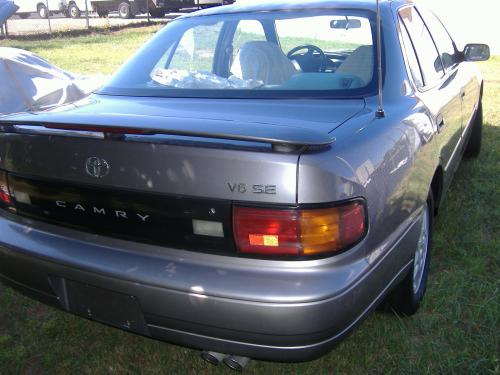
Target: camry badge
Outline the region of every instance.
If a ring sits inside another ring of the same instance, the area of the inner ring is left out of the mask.
[[[104,159],[97,157],[91,157],[86,160],[85,165],[85,170],[88,175],[95,178],[102,178],[109,174],[110,168],[110,164]]]

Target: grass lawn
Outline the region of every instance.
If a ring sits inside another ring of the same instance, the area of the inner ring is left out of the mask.
[[[313,362],[297,364],[282,364],[253,361],[248,365],[248,373],[289,374],[500,374],[499,348],[500,280],[500,57],[480,65],[486,78],[484,105],[485,119],[483,151],[478,159],[464,161],[458,171],[436,223],[433,256],[427,296],[419,313],[410,318],[401,318],[392,314],[375,312],[350,336],[329,354]],[[213,374],[230,372],[225,366],[213,367],[202,362],[197,351],[175,346],[126,333],[64,313],[28,299],[8,288],[0,285],[0,374],[149,374]],[[153,33],[157,26],[107,34],[41,41],[4,41],[0,44],[28,49],[39,54],[62,68],[82,73],[110,73]]]

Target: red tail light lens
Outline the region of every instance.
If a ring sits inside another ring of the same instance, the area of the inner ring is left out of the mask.
[[[285,210],[242,207],[234,207],[233,214],[233,219],[235,238],[240,253],[273,256],[311,256],[338,252],[360,241],[366,233],[366,215],[364,205],[358,200],[341,206],[321,209],[289,209]]]
[[[7,181],[7,176],[5,172],[0,171],[0,207],[3,206],[12,206],[13,202],[9,192]]]
[[[106,133],[121,134],[148,134],[148,131],[142,130],[140,129],[128,128],[113,127],[95,126],[69,125],[55,124],[44,125],[45,128],[62,130],[77,131],[100,132]]]

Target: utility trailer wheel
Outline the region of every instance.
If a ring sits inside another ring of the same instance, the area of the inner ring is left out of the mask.
[[[68,7],[68,14],[72,19],[76,19],[80,18],[81,14],[81,12],[80,10],[75,3],[71,3]]]
[[[134,15],[131,8],[130,4],[126,2],[121,2],[118,8],[118,11],[120,18],[125,19],[130,19],[134,18]]]
[[[39,4],[37,7],[37,12],[39,16],[39,17],[44,19],[48,18],[49,12],[47,8],[44,4]]]

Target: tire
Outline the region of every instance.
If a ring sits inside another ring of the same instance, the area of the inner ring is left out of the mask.
[[[47,8],[44,4],[39,4],[37,7],[37,12],[40,18],[44,19],[48,18],[49,14],[49,12]]]
[[[408,274],[386,299],[384,309],[394,311],[405,316],[409,316],[415,314],[420,306],[426,291],[431,253],[434,204],[432,190],[428,196],[425,206],[419,236],[414,255],[414,260],[411,268]]]
[[[68,14],[72,19],[76,19],[80,18],[81,14],[81,12],[80,10],[75,3],[71,3],[68,7]]]
[[[464,158],[475,158],[479,156],[481,149],[482,139],[483,117],[482,99],[480,99],[478,109],[473,123],[470,137],[466,148],[464,154]]]
[[[130,19],[134,17],[130,4],[126,2],[121,2],[118,8],[118,13],[121,19]]]

